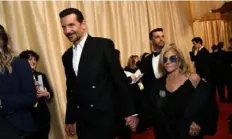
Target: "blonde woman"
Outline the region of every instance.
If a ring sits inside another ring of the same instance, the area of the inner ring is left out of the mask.
[[[188,66],[181,51],[175,44],[172,44],[163,48],[160,55],[159,66],[159,70],[163,77],[159,79],[159,84],[154,85],[154,87],[151,91],[151,97],[149,98],[152,102],[148,105],[147,113],[147,117],[150,121],[154,128],[156,139],[203,139],[203,135],[208,133],[206,133],[208,129],[207,124],[208,122],[212,123],[212,121],[207,121],[212,109],[217,109],[215,105],[210,104],[213,100],[208,88],[207,84],[201,80],[198,74],[192,73],[188,70]],[[218,119],[213,119],[215,123]],[[214,108],[211,106],[215,106]]]
[[[36,93],[35,89],[31,70],[29,65],[27,61],[14,58],[11,50],[8,45],[9,39],[7,34],[2,26],[0,25],[1,30],[0,31],[0,91],[0,139],[23,139],[24,137],[35,129],[32,118],[30,114],[30,109],[36,102]]]

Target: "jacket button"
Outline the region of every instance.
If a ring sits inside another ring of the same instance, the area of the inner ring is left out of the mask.
[[[78,110],[80,107],[81,106],[77,106]]]
[[[96,86],[92,86],[93,90],[95,87]]]
[[[72,90],[69,91],[72,92]]]
[[[90,107],[94,107],[93,103],[92,105],[91,103]]]

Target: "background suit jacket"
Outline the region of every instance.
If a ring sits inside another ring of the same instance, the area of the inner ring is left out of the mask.
[[[113,41],[108,39],[88,36],[83,49],[80,60],[78,71],[78,76],[76,76],[74,71],[72,62],[73,54],[73,47],[69,48],[62,56],[63,65],[65,70],[67,91],[67,101],[66,120],[66,124],[71,124],[75,123],[76,113],[77,108],[88,108],[95,110],[99,110],[103,112],[113,109],[114,101],[113,97],[115,92],[118,93],[114,95],[119,95],[125,100],[124,113],[125,116],[128,116],[134,113],[133,104],[127,91],[128,87],[127,79],[121,66],[118,58],[115,52],[114,45]],[[118,91],[113,90],[116,86]]]
[[[36,91],[34,85],[33,77],[32,74],[31,69],[27,61],[28,60],[18,59],[14,59],[12,62],[12,73],[7,72],[3,75],[1,75],[0,80],[0,97],[2,101],[2,108],[0,108],[0,116],[4,117],[9,122],[17,128],[23,131],[29,132],[34,131],[35,128],[31,114],[30,109],[36,102]]]
[[[196,54],[198,55],[194,55],[194,52],[190,52],[190,56],[191,60],[195,62],[194,65],[195,63],[196,73],[198,73],[199,74],[201,78],[205,78],[205,79],[209,80],[210,72],[210,58],[209,51],[204,47]]]

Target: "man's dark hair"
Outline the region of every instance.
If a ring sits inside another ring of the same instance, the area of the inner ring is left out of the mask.
[[[153,33],[156,32],[160,31],[163,32],[163,28],[155,28],[157,29],[153,29],[149,34],[149,39],[152,40]]]
[[[6,32],[3,26],[0,24],[0,32]]]
[[[217,49],[217,45],[213,44],[211,48],[213,50],[211,51],[216,51]]]
[[[224,41],[223,43],[222,41],[217,44],[217,49],[219,50],[223,49],[224,45]]]
[[[35,57],[36,61],[40,60],[39,59],[39,55],[35,52],[31,50],[24,50],[26,51],[22,51],[19,55],[19,58],[23,59],[27,59],[27,60],[31,57]]]
[[[82,12],[75,8],[68,8],[64,10],[59,13],[59,17],[62,18],[66,16],[71,14],[75,14],[76,16],[77,21],[81,23],[82,23],[82,22],[84,19]]]
[[[202,45],[203,44],[203,40],[199,37],[195,37],[192,39],[192,43],[194,40],[196,43],[200,43]]]

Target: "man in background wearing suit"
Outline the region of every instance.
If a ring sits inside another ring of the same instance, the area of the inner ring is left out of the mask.
[[[230,41],[230,46],[228,47],[227,56],[228,65],[229,69],[227,79],[228,86],[227,87],[228,93],[228,97],[227,101],[231,103],[232,103],[232,38],[230,38],[229,43]],[[232,131],[232,128],[231,129]]]
[[[154,84],[161,75],[160,74],[158,71],[158,67],[159,55],[161,51],[165,44],[163,30],[162,28],[155,28],[157,29],[153,29],[149,34],[150,43],[151,43],[153,48],[151,54],[145,58],[141,64],[141,69],[144,74],[143,79],[142,77],[142,82],[144,86],[144,90],[145,92],[149,92],[149,91]]]
[[[209,81],[210,69],[210,64],[209,57],[210,59],[209,51],[203,46],[203,42],[201,38],[199,37],[194,37],[192,40],[193,45],[192,50],[190,53],[190,56],[191,60],[195,62],[196,73],[199,74],[202,79],[206,81]],[[197,50],[198,51],[196,55],[195,54],[195,50]]]
[[[152,46],[152,53],[150,54],[142,61],[141,62],[140,68],[141,70],[144,74],[142,78],[142,82],[144,86],[143,95],[141,98],[141,102],[139,110],[139,117],[140,122],[139,126],[137,130],[139,131],[143,131],[151,125],[147,119],[146,111],[145,113],[144,111],[147,106],[147,101],[151,95],[150,94],[152,89],[154,85],[158,85],[158,78],[162,77],[161,76],[160,72],[159,74],[158,66],[160,53],[162,49],[165,45],[163,30],[162,28],[157,28],[150,31],[149,36],[150,42]],[[155,133],[156,128],[157,127],[153,127]],[[157,119],[157,123],[158,121],[160,119]]]
[[[59,12],[60,19],[64,34],[74,44],[62,56],[63,65],[65,70],[67,91],[66,123],[65,130],[68,136],[73,136],[77,133],[79,139],[113,139],[114,137],[115,120],[114,115],[114,100],[113,95],[120,95],[123,99],[120,101],[126,101],[124,107],[123,107],[126,123],[134,131],[138,123],[138,119],[134,115],[134,110],[132,100],[127,91],[128,85],[126,77],[116,54],[113,41],[109,39],[93,37],[87,34],[86,27],[86,22],[82,14],[78,9],[73,8],[69,8]],[[119,91],[115,94],[115,85]],[[74,124],[76,124],[76,131],[74,125]]]

